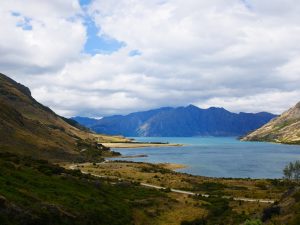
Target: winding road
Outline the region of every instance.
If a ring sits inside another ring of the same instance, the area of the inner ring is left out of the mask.
[[[269,199],[256,199],[252,198],[236,197],[226,196],[222,196],[222,198],[231,199],[235,201],[248,202],[252,202],[263,203],[272,204],[276,201],[275,200]],[[176,189],[171,188],[170,191],[176,193],[194,196],[200,196],[208,198],[211,195],[205,194],[201,194],[193,192]],[[140,183],[140,185],[145,187],[157,189],[163,190],[161,189],[167,189],[164,187],[155,185],[144,183]],[[83,174],[89,174],[96,177],[103,178],[111,178],[108,176],[104,176],[90,173],[80,170]],[[73,170],[77,168],[78,170],[78,165],[72,165],[68,167],[70,168],[69,169]],[[123,179],[119,178],[119,181],[123,181]]]

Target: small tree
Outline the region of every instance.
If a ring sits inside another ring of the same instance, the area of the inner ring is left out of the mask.
[[[294,179],[298,181],[300,180],[300,161],[296,161],[294,164]]]
[[[285,178],[289,180],[291,180],[300,181],[300,161],[295,161],[294,163],[290,162],[284,169],[283,171],[284,177]]]
[[[283,171],[284,175],[284,179],[285,178],[289,180],[292,179],[293,164],[291,161],[287,166],[286,165]]]
[[[263,224],[260,220],[256,219],[258,220],[248,220],[243,224],[246,225],[262,225]]]

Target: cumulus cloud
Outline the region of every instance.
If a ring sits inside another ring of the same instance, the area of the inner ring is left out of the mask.
[[[68,62],[73,60],[79,56],[85,42],[86,36],[85,28],[80,20],[76,15],[80,13],[81,9],[77,1],[47,1],[31,0],[27,1],[13,0],[11,1],[1,1],[0,6],[1,23],[0,30],[0,51],[1,55],[0,64],[2,71],[8,71],[13,76],[24,76],[34,74],[41,74],[53,71],[58,71],[64,67]]]
[[[16,0],[0,2],[1,25],[0,30],[0,66],[2,70],[32,88],[34,97],[65,116],[81,115],[94,117],[112,114],[121,114],[163,106],[175,106],[193,104],[201,107],[220,106],[236,112],[243,111],[251,112],[266,111],[280,113],[299,101],[300,91],[300,10],[295,0],[282,1],[256,0],[213,0],[209,1],[199,0],[156,0],[152,1],[136,0],[95,0],[83,8],[75,1],[46,1],[30,0],[25,2]],[[119,49],[108,54],[97,54],[91,55],[83,50],[89,34],[85,22],[85,16],[93,21],[99,30],[98,37],[109,37],[125,44]]]

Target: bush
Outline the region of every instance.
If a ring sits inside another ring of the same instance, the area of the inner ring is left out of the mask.
[[[44,174],[49,176],[54,175],[58,175],[64,172],[66,170],[63,168],[55,165],[47,164],[43,164],[39,165],[37,169],[41,172],[44,173]]]
[[[243,224],[246,225],[262,225],[263,224],[260,220],[256,219],[258,220],[248,220]]]
[[[206,225],[207,223],[207,221],[205,219],[201,218],[202,219],[198,219],[191,221],[183,221],[182,220],[181,225]]]
[[[167,188],[163,188],[162,191],[167,193],[171,192],[171,190],[168,186]]]
[[[273,215],[279,215],[280,213],[280,207],[276,205],[274,206],[272,206],[268,208],[264,209],[262,219],[263,223],[264,222],[272,218]]]
[[[206,182],[199,184],[195,184],[193,188],[194,191],[204,191],[209,192],[218,191],[218,192],[228,187],[227,186],[227,185],[221,183],[211,182]]]
[[[300,161],[298,160],[293,163],[291,162],[285,167],[283,171],[284,175],[285,178],[289,180],[293,180],[298,181],[300,180]]]
[[[295,195],[294,193],[292,197],[294,198],[296,202],[300,202],[300,191],[296,192]]]

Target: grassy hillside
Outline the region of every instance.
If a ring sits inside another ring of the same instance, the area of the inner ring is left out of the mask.
[[[43,160],[35,160],[29,157],[21,157],[8,153],[0,153],[0,224],[44,224],[83,224],[124,225],[128,224],[145,225],[155,225],[206,224],[210,225],[219,224],[240,224],[259,213],[264,205],[257,203],[241,203],[215,196],[209,198],[197,197],[190,197],[165,191],[140,187],[137,182],[121,181],[117,178],[99,178],[84,174],[77,170],[67,170]],[[224,187],[218,185],[219,192]],[[202,188],[209,190],[207,186]]]
[[[299,185],[293,184],[295,185],[291,185],[291,187],[283,196],[281,200],[270,206],[265,209],[264,208],[262,219],[266,225],[280,224],[291,225],[296,225],[300,224],[300,189]]]
[[[37,102],[31,95],[30,90],[26,87],[18,83],[4,75],[0,73],[0,151],[7,151],[40,158],[63,161],[68,160],[83,160],[87,154],[86,150],[93,150],[93,155],[97,149],[96,142],[113,142],[128,141],[127,139],[116,136],[98,135],[88,131],[85,127],[79,126],[76,122],[59,116],[50,109]],[[81,154],[83,149],[86,154]],[[110,154],[107,151],[101,153]]]
[[[245,220],[256,221],[261,221],[261,223],[250,223],[248,224],[262,224],[262,220],[266,224],[299,224],[300,220],[299,213],[300,198],[299,197],[299,183],[285,180],[271,179],[249,179],[215,178],[195,176],[187,174],[171,171],[164,167],[152,164],[123,161],[113,161],[105,163],[95,164],[90,163],[80,164],[75,167],[87,172],[113,178],[117,178],[133,182],[137,182],[145,183],[203,194],[207,194],[211,196],[209,198],[197,196],[191,197],[177,196],[168,192],[168,196],[178,201],[183,198],[184,203],[183,207],[178,208],[178,204],[173,204],[172,213],[164,212],[162,216],[153,219],[153,224],[177,224],[187,225],[204,224],[208,225],[223,224],[244,224]],[[256,199],[252,202],[237,201],[233,201],[231,197],[251,198]],[[275,199],[275,204],[257,202],[257,199]],[[182,224],[178,220],[174,223],[175,218],[181,218]],[[154,223],[158,221],[164,220],[162,223]],[[188,214],[189,218],[181,217]],[[227,196],[230,198],[223,198],[219,196]],[[202,210],[203,214],[198,215]],[[278,223],[271,223],[276,220]]]
[[[161,204],[161,202],[168,203],[168,199],[163,192],[142,188],[129,183],[124,184],[120,183],[112,185],[107,180],[103,180],[88,175],[84,175],[77,171],[66,170],[42,160],[34,160],[28,157],[21,157],[8,153],[0,153],[0,224],[89,224],[118,225],[133,224],[135,211],[147,218],[146,211]],[[140,208],[140,204],[143,204],[143,208]]]
[[[266,141],[282,143],[289,144],[300,144],[300,102],[278,117],[272,120],[268,123],[262,127],[251,133],[243,138],[241,140],[252,141]]]

